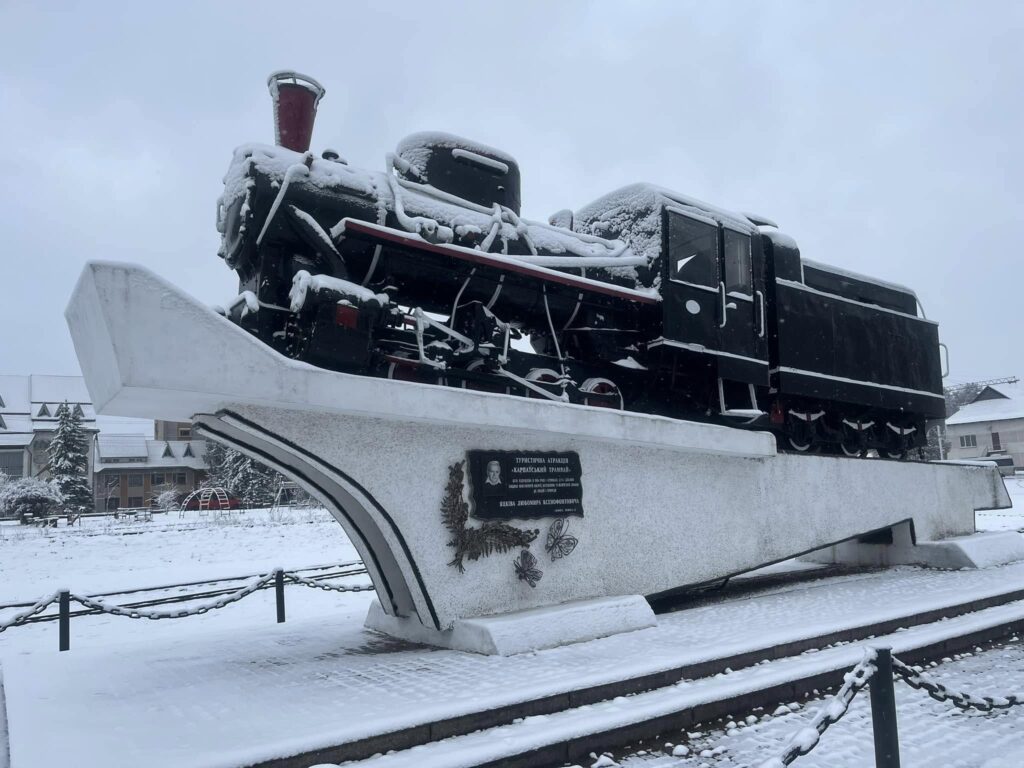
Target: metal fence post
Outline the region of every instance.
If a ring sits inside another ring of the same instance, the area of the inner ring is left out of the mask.
[[[275,586],[277,614],[277,623],[285,623],[284,573],[282,569],[277,569],[275,575]]]
[[[70,646],[70,594],[68,590],[61,590],[59,594],[59,652],[68,651]]]
[[[894,681],[890,648],[876,648],[877,657],[875,662],[876,670],[869,683],[876,768],[900,768],[899,743],[894,687]]]

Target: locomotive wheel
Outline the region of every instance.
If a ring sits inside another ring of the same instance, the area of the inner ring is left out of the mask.
[[[845,438],[840,441],[840,448],[843,454],[849,457],[864,457],[866,453],[866,449],[859,440],[855,441],[851,441]]]
[[[791,434],[787,435],[787,442],[791,448],[795,451],[803,453],[811,453],[816,446],[815,445],[813,439],[809,436],[804,439]]]
[[[477,391],[491,392],[502,394],[510,394],[510,389],[507,385],[495,384],[491,384],[467,379],[463,379],[460,384],[461,388]],[[477,359],[469,363],[465,369],[468,372],[476,372],[485,366],[485,360]]]
[[[403,381],[432,384],[445,384],[444,378],[430,367],[410,361],[409,363],[399,362],[390,362],[387,372],[387,378]]]
[[[886,435],[887,439],[886,444],[879,452],[887,458],[895,460],[904,460],[908,458],[911,448],[911,441],[908,437],[908,434],[897,434],[887,423],[886,428]],[[904,429],[901,424],[899,428]]]
[[[819,444],[816,439],[815,430],[812,422],[793,417],[787,422],[786,441],[792,450],[802,453],[812,453],[817,451]]]
[[[863,457],[867,454],[868,442],[864,432],[855,430],[843,425],[842,434],[839,442],[839,446],[843,454],[849,457]]]
[[[596,397],[584,397],[584,404],[590,406],[623,410],[624,402],[619,387],[609,379],[601,378],[590,378],[585,380],[580,388],[582,392]]]
[[[555,384],[561,379],[561,375],[557,372],[551,369],[543,368],[537,368],[529,371],[525,378],[527,380],[539,384]],[[544,396],[533,390],[526,388],[527,397],[536,398],[543,398]]]

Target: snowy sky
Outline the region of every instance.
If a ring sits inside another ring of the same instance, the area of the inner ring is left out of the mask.
[[[245,3],[0,2],[0,128],[2,200],[0,207],[0,373],[78,373],[62,312],[83,263],[91,258],[142,262],[208,303],[220,303],[236,293],[232,274],[216,257],[215,201],[235,144],[273,140],[266,74],[281,67],[307,72],[326,86],[312,148],[334,147],[352,163],[377,169],[402,135],[427,128],[459,133],[507,150],[522,164],[524,214],[541,220],[556,209],[578,206],[634,180],[653,182],[729,208],[764,213],[795,237],[807,257],[913,286],[951,350],[954,381],[1024,373],[1020,320],[1024,286],[1024,194],[1023,5],[1012,2],[761,2],[527,2]]]

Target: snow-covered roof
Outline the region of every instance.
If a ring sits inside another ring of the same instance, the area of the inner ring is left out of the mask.
[[[205,469],[205,440],[174,441],[147,439],[137,435],[100,435],[96,440],[96,457],[95,466],[97,471],[105,469],[133,469],[190,468],[200,470]]]
[[[661,204],[674,204],[679,207],[711,216],[725,224],[740,228],[744,231],[753,231],[756,227],[744,214],[728,210],[686,195],[649,183],[634,183],[608,193],[576,211],[577,218],[590,219],[612,209],[631,208],[639,213]]]
[[[1,375],[0,380],[0,414],[8,425],[8,431],[13,431],[10,426],[12,416],[25,416],[32,420],[26,430],[49,430],[55,428],[57,408],[64,402],[81,409],[83,425],[88,429],[94,429],[96,415],[83,379],[79,376],[30,375]]]
[[[23,448],[31,443],[33,437],[33,433],[10,433],[0,429],[0,448],[7,448],[16,447]]]
[[[97,438],[97,455],[101,460],[134,458],[135,459],[145,459],[148,455],[146,445],[146,438],[140,435],[106,434],[100,434]]]
[[[1017,419],[1024,419],[1024,383],[1019,382],[1015,384],[1007,384],[991,385],[982,391],[988,395],[997,395],[983,399],[978,399],[962,408],[946,420],[947,425],[953,425]]]

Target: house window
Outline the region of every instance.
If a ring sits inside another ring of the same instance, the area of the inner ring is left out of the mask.
[[[0,473],[13,478],[21,477],[23,469],[23,453],[20,451],[0,451]]]
[[[186,440],[191,438],[191,427],[178,427],[177,430],[178,440]]]
[[[1002,450],[1001,445],[1000,436],[998,432],[992,432],[992,444],[993,450],[998,451]]]
[[[129,496],[127,500],[128,504],[128,507],[132,508],[143,507],[143,498],[140,496]]]
[[[959,439],[960,439],[960,448],[973,448],[977,447],[976,437],[973,433],[968,435],[961,435]]]
[[[185,485],[187,482],[186,477],[186,473],[182,472],[174,474],[174,483],[177,485]]]
[[[128,474],[128,487],[142,487],[144,483],[143,476],[140,474]]]
[[[162,486],[165,482],[165,475],[162,473],[152,473],[151,484],[154,486]]]

